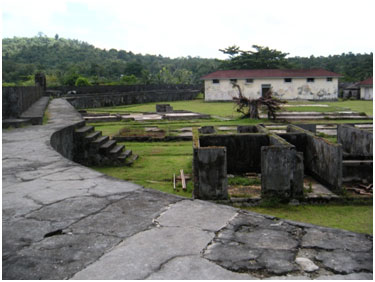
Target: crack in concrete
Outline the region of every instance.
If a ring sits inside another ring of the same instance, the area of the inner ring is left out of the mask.
[[[185,255],[176,255],[169,258],[162,262],[161,262],[159,266],[151,270],[148,274],[141,278],[138,279],[141,280],[145,280],[151,276],[151,275],[160,271],[161,271],[164,266],[173,260],[177,258],[181,258],[186,257],[196,256],[196,254],[187,254]]]

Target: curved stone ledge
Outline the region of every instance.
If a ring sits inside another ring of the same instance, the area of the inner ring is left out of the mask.
[[[197,200],[192,200],[144,188],[135,184],[106,176],[69,160],[72,156],[72,131],[82,123],[82,119],[72,106],[62,99],[54,99],[48,107],[50,119],[47,125],[8,130],[3,132],[3,203],[3,279],[212,279],[256,279],[260,278],[283,279],[332,279],[372,279],[372,236],[288,221],[284,221],[271,217],[243,211],[230,207]],[[295,260],[296,256],[304,258],[310,265],[301,267]]]

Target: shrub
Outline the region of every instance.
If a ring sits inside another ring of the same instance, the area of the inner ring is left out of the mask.
[[[70,86],[74,86],[77,80],[80,76],[76,73],[71,73],[67,75],[63,78],[63,84],[66,85]]]
[[[75,86],[89,86],[91,85],[87,78],[83,77],[81,77],[81,76],[77,78],[75,82]]]

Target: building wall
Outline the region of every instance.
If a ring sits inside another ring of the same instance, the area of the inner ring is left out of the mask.
[[[246,79],[238,79],[237,83],[240,87],[243,95],[252,99],[260,98],[262,91],[262,84],[270,84],[272,88],[275,97],[288,100],[298,99],[321,100],[334,100],[338,98],[338,78],[332,78],[332,81],[328,82],[325,77],[323,78],[315,78],[315,82],[307,82],[305,78],[293,78],[291,83],[284,82],[284,78],[268,78],[258,79],[254,78],[253,83],[246,83]],[[220,79],[220,83],[214,85],[213,80],[205,80],[205,101],[225,101],[232,100],[233,97],[238,96],[238,92],[237,88],[233,88],[229,79]]]
[[[360,87],[360,98],[363,100],[372,100],[373,98],[373,87]]]

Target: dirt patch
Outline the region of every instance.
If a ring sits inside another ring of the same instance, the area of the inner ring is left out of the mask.
[[[260,197],[261,195],[261,185],[252,185],[250,186],[228,186],[228,194],[232,197],[247,197],[245,198]]]

